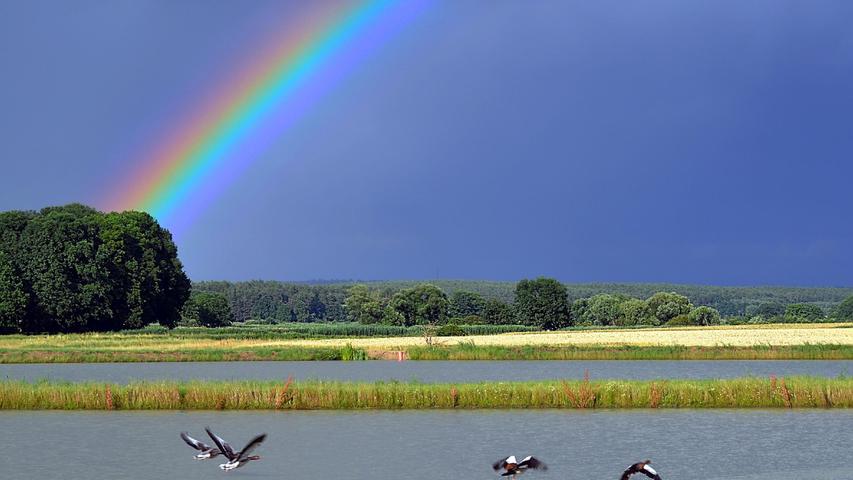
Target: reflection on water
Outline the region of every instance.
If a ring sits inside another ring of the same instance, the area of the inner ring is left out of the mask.
[[[765,377],[772,375],[780,376],[807,375],[831,377],[853,373],[853,361],[635,361],[416,361],[398,362],[378,361],[356,362],[207,362],[161,363],[63,364],[38,364],[0,365],[0,378],[34,380],[46,378],[73,381],[108,381],[124,383],[132,380],[247,379],[282,379],[292,375],[299,380],[312,378],[357,381],[392,380],[418,380],[424,382],[463,382],[582,378],[586,369],[593,378],[651,379],[656,378],[728,378],[751,375]]]
[[[26,479],[200,479],[219,478],[218,460],[194,461],[193,452],[177,435],[183,429],[201,438],[205,424],[237,446],[258,432],[269,432],[268,441],[257,450],[263,459],[228,474],[228,478],[377,479],[498,478],[490,469],[491,462],[507,455],[537,454],[550,465],[549,472],[525,474],[525,479],[616,479],[627,464],[650,457],[664,479],[748,479],[752,480],[809,479],[832,480],[853,479],[849,464],[853,425],[853,411],[787,411],[716,410],[636,411],[569,411],[237,412],[0,412],[0,470],[3,478]]]

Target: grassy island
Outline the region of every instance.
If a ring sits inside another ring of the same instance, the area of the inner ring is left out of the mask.
[[[765,378],[750,377],[724,380],[668,380],[648,381],[602,380],[436,384],[393,382],[360,383],[315,381],[299,382],[286,381],[208,382],[150,382],[122,385],[106,383],[72,383],[7,381],[0,383],[0,410],[287,410],[429,409],[500,409],[523,408],[611,409],[636,408],[853,408],[853,378],[819,378],[815,377]]]

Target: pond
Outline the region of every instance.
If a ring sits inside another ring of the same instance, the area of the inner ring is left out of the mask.
[[[106,381],[124,383],[134,380],[179,380],[202,379],[212,380],[257,379],[282,379],[292,375],[297,379],[320,379],[356,381],[398,380],[402,381],[449,382],[510,381],[582,378],[586,370],[593,379],[617,378],[622,379],[684,378],[691,379],[754,376],[761,377],[803,375],[834,377],[853,373],[853,360],[826,361],[684,361],[669,361],[613,360],[609,361],[440,361],[286,362],[193,362],[147,363],[51,364],[0,364],[0,379],[91,381]]]
[[[609,411],[546,411],[267,412],[0,412],[0,444],[3,478],[26,479],[62,478],[62,480],[152,478],[209,479],[225,474],[216,467],[221,460],[195,461],[194,452],[177,437],[182,429],[205,441],[203,427],[207,425],[238,448],[257,432],[268,432],[268,440],[256,451],[263,459],[228,474],[229,478],[383,479],[500,478],[489,468],[492,462],[506,456],[534,454],[549,465],[549,471],[525,474],[525,479],[617,479],[625,466],[648,457],[664,479],[791,480],[804,478],[826,480],[853,479],[849,464],[853,425],[853,412],[812,410],[776,411],[747,410]]]

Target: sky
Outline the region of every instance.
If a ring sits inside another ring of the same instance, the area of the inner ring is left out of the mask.
[[[182,262],[193,280],[429,279],[434,278],[506,280],[549,276],[568,282],[664,282],[731,285],[853,286],[853,64],[853,3],[846,1],[579,1],[435,0],[350,71],[201,208],[192,223],[174,234]],[[204,0],[4,0],[0,12],[0,210],[27,209],[78,202],[104,209],[104,197],[146,160],[143,154],[163,139],[216,83],[244,64],[266,34],[300,23],[306,3],[293,1],[211,2]]]

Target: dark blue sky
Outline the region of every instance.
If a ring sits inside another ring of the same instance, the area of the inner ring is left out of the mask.
[[[516,279],[547,274],[566,281],[659,281],[716,284],[853,285],[853,27],[853,3],[845,1],[610,2],[461,0],[437,2],[346,79],[242,175],[177,240],[187,271],[193,279],[445,278]],[[0,2],[0,210],[29,209],[75,201],[94,204],[132,167],[133,154],[158,139],[165,120],[191,107],[210,80],[223,77],[263,30],[295,7],[274,2],[9,0]]]

